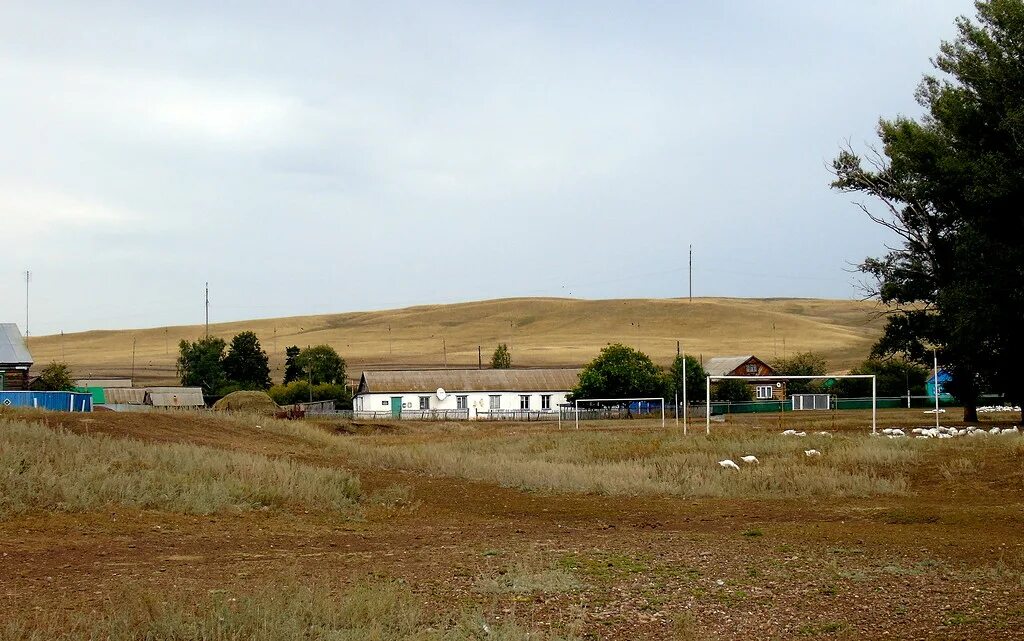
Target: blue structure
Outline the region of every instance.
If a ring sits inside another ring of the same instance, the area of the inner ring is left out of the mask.
[[[952,376],[945,369],[938,369],[938,388],[940,401],[953,401],[952,395],[945,391],[946,385],[952,380]],[[934,399],[936,392],[936,377],[934,373],[926,380],[926,392],[928,396]]]
[[[92,395],[88,393],[41,391],[0,391],[0,407],[28,407],[54,411],[89,412],[93,410]]]

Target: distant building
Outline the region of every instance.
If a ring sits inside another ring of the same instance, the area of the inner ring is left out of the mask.
[[[776,376],[775,370],[754,355],[741,355],[739,356],[716,357],[710,359],[704,364],[704,368],[709,376],[734,376],[755,377]],[[752,396],[757,400],[786,400],[786,385],[784,381],[751,380],[748,384],[751,388]]]
[[[946,391],[946,387],[952,380],[952,376],[947,370],[939,368],[938,373],[938,384],[936,387],[936,376],[935,373],[928,377],[925,384],[927,396],[934,399],[936,394],[936,388],[937,387],[940,401],[952,401],[953,397],[950,393]]]
[[[524,412],[557,413],[559,405],[565,403],[568,393],[578,382],[580,369],[442,369],[394,370],[363,371],[353,402],[354,413],[396,418],[416,418],[443,415],[449,418],[476,418],[483,415]]]
[[[200,409],[206,407],[201,387],[160,387],[140,388],[108,387],[99,390],[103,403],[97,402],[107,408],[117,411],[147,411],[159,409]],[[95,400],[97,396],[96,392],[92,392]]]
[[[32,357],[28,349],[17,325],[13,323],[0,323],[0,390],[28,390],[29,376],[29,371],[33,363]]]
[[[150,387],[145,390],[144,404],[159,408],[185,408],[196,409],[206,407],[202,388],[196,387]]]

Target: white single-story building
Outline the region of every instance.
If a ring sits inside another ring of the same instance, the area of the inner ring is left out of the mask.
[[[568,392],[578,384],[579,369],[432,369],[428,370],[380,370],[363,372],[352,404],[356,416],[404,418],[424,418],[433,417],[473,419],[487,417],[514,416],[525,412],[556,415],[559,405],[566,403]]]

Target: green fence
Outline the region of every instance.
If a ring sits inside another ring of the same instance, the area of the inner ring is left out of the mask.
[[[712,402],[711,406],[712,414],[735,414],[793,412],[790,398],[784,401],[726,402]],[[872,409],[872,398],[833,398],[833,409],[842,410]],[[907,408],[907,396],[901,397],[876,398],[876,409],[882,409]],[[934,398],[926,396],[915,396],[910,399],[911,408],[925,409],[934,407]],[[1003,401],[1002,397],[995,395],[983,395],[979,400],[979,405],[998,405]],[[962,407],[957,401],[944,401],[940,399],[940,407]]]

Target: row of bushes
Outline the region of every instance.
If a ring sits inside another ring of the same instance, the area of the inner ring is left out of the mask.
[[[272,399],[279,405],[283,406],[312,401],[318,401],[335,400],[337,405],[338,409],[352,409],[352,397],[345,385],[328,383],[310,385],[307,381],[298,380],[284,385],[273,385],[268,392]]]

